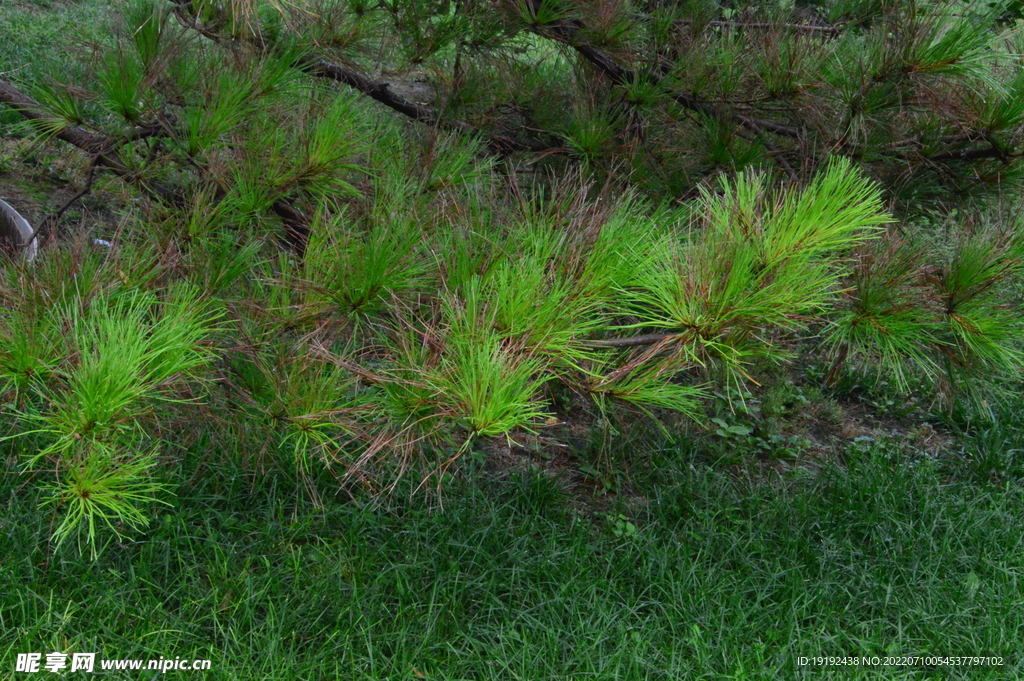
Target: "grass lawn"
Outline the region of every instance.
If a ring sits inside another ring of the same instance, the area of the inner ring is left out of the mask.
[[[11,467],[2,479],[4,551],[0,560],[0,649],[7,671],[21,652],[96,652],[99,658],[209,658],[212,670],[192,675],[213,679],[540,679],[1021,678],[1024,613],[1024,498],[1017,484],[989,485],[953,480],[935,464],[878,447],[845,471],[799,472],[776,484],[743,482],[678,451],[661,452],[646,504],[592,506],[569,503],[564,484],[538,473],[457,482],[448,491],[442,508],[429,508],[423,497],[396,496],[388,507],[370,508],[340,496],[315,509],[302,491],[271,475],[253,484],[240,471],[206,470],[180,482],[176,504],[158,513],[149,534],[125,545],[110,545],[97,562],[49,551],[50,520]],[[1001,656],[1002,667],[799,667],[799,656]],[[106,672],[109,678],[154,678],[137,672]],[[197,468],[185,460],[181,476]]]

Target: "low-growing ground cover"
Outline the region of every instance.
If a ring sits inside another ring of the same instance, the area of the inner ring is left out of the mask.
[[[19,651],[91,651],[107,658],[210,658],[210,679],[569,679],[1014,678],[1024,672],[1019,647],[1024,610],[1021,586],[1024,500],[1018,478],[994,484],[951,473],[939,462],[882,443],[859,452],[847,469],[830,466],[815,474],[798,468],[768,481],[737,477],[678,447],[657,451],[643,487],[617,501],[572,503],[564,481],[531,468],[451,482],[440,508],[400,493],[382,507],[369,507],[340,495],[315,508],[300,485],[276,475],[252,479],[239,470],[205,468],[194,476],[186,458],[177,473],[180,495],[137,540],[111,545],[96,563],[52,552],[47,541],[52,521],[9,468],[2,480],[4,549],[0,572],[0,655],[8,666]],[[799,656],[1002,656],[1003,667],[799,667]]]

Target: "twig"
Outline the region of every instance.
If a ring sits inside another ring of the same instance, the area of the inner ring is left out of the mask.
[[[633,347],[650,345],[680,336],[682,332],[674,332],[672,333],[663,333],[649,334],[633,337],[586,341],[580,342],[584,347],[593,348],[612,348]]]
[[[829,25],[781,23],[783,24],[767,22],[739,22],[715,20],[706,23],[705,25],[720,28],[766,29],[772,29],[780,27],[802,32],[814,32],[832,34],[839,34],[842,30],[840,27]],[[681,25],[687,25],[698,23],[691,20],[678,20],[674,23]]]
[[[90,191],[94,180],[95,172],[97,165],[95,158],[90,164],[86,182],[84,188],[73,196],[65,203],[52,215],[45,218],[41,223],[39,233],[41,240],[49,235],[54,230],[58,224],[60,219],[67,209]]]

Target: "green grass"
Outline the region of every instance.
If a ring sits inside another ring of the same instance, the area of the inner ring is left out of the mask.
[[[558,481],[527,472],[502,480],[463,476],[448,488],[441,509],[419,497],[394,496],[387,507],[368,507],[340,494],[317,509],[282,474],[257,477],[228,465],[205,469],[194,452],[181,463],[174,510],[158,508],[148,535],[108,547],[96,563],[48,550],[51,518],[38,510],[35,490],[10,468],[0,481],[5,549],[0,560],[0,655],[11,670],[18,652],[93,651],[101,658],[210,658],[209,679],[568,679],[1015,678],[1024,671],[1021,657],[1024,492],[1018,482],[985,483],[952,478],[935,463],[879,445],[848,460],[848,470],[793,471],[782,484],[746,483],[676,449],[660,452],[646,483],[647,504],[595,506],[581,513]],[[797,656],[1003,655],[1004,668],[798,668]]]
[[[77,84],[90,77],[88,66],[83,63],[83,56],[88,54],[88,46],[109,40],[111,23],[115,15],[111,0],[10,0],[0,4],[0,77],[25,87],[35,95],[34,88],[56,81],[72,85]],[[6,127],[21,122],[20,116],[4,107],[0,112],[0,132]]]

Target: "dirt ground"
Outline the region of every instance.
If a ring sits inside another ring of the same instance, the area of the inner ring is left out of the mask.
[[[0,139],[0,197],[21,214],[37,232],[47,218],[53,216],[87,185],[89,159],[83,153],[59,142],[33,144],[27,139]],[[120,179],[97,169],[89,192],[67,207],[57,224],[56,237],[62,239],[74,236],[84,236],[109,240],[119,229],[132,205],[131,192]]]

